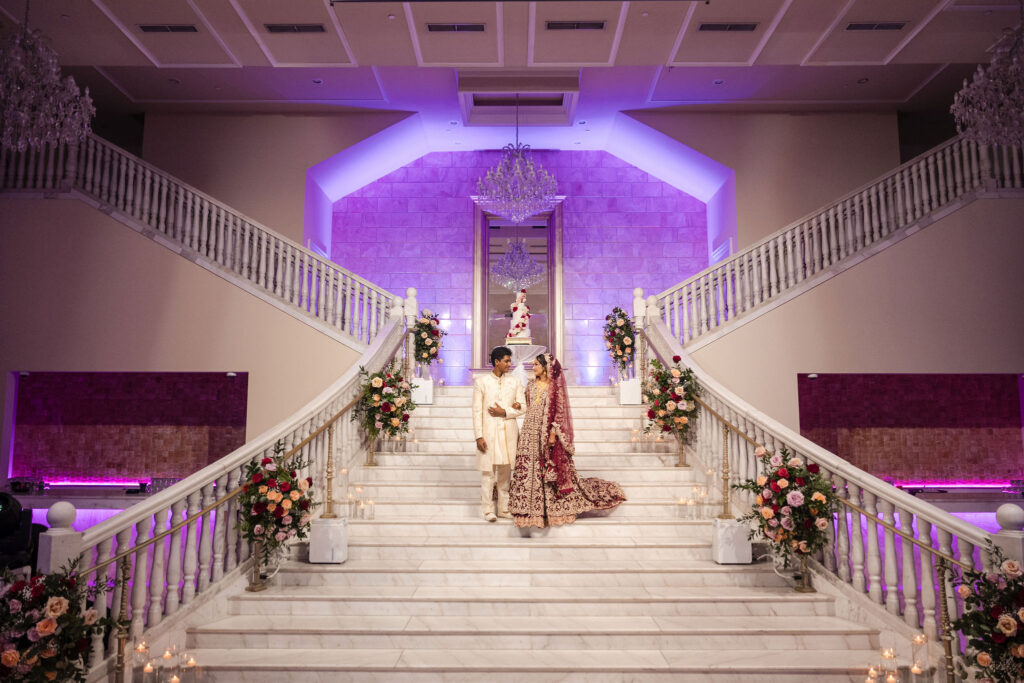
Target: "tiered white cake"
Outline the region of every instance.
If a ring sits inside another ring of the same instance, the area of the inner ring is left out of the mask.
[[[530,316],[529,307],[526,303],[526,290],[524,289],[517,295],[515,300],[511,305],[512,318],[511,322],[510,329],[506,336],[506,343],[510,345],[532,345],[532,337],[529,322]]]

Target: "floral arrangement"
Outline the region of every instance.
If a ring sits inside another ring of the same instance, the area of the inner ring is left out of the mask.
[[[8,570],[4,572],[0,598],[0,680],[37,682],[52,681],[84,683],[88,674],[87,657],[93,636],[104,632],[112,623],[109,618],[100,619],[96,609],[84,606],[99,593],[107,590],[107,586],[90,586],[73,575],[78,560],[54,573],[34,576],[29,580],[15,580]]]
[[[353,420],[358,421],[372,440],[382,435],[388,437],[394,437],[408,432],[410,415],[416,406],[412,399],[412,389],[410,384],[390,366],[371,375],[360,367],[360,375],[363,380],[361,393],[353,413]]]
[[[604,339],[613,364],[621,373],[627,369],[635,351],[636,331],[628,314],[619,307],[615,307],[610,315],[606,316],[606,324],[604,328]]]
[[[418,364],[429,365],[436,359],[440,364],[444,361],[437,356],[442,346],[442,339],[447,333],[439,327],[439,321],[429,309],[422,309],[420,317],[411,330],[414,337],[414,359]]]
[[[952,622],[952,626],[966,637],[966,659],[974,670],[975,680],[993,683],[1015,683],[1024,679],[1024,570],[1018,562],[1006,559],[999,548],[992,546],[987,550],[993,571],[988,572],[968,570],[963,572],[955,589],[964,603],[963,615]]]
[[[760,459],[762,475],[733,486],[733,488],[749,491],[755,496],[752,509],[739,520],[753,523],[749,538],[761,537],[769,541],[774,555],[783,558],[787,567],[791,558],[810,555],[823,548],[828,542],[827,534],[838,499],[830,483],[822,476],[818,465],[804,462],[801,458],[793,456],[784,448],[778,453],[769,453],[761,446],[754,453]]]
[[[664,367],[658,359],[652,359],[650,363],[650,371],[643,387],[643,401],[649,406],[645,428],[645,434],[652,431],[673,432],[682,439],[688,433],[698,409],[695,399],[699,388],[691,370],[680,366],[681,356],[673,356],[673,367]]]
[[[309,530],[312,509],[319,505],[313,498],[312,478],[299,478],[298,470],[308,465],[308,461],[300,456],[285,463],[283,442],[279,441],[274,446],[273,457],[265,457],[258,461],[251,461],[247,467],[245,482],[239,501],[240,511],[239,528],[249,543],[260,543],[265,555],[259,560],[265,564],[270,553],[282,546],[291,538],[305,539]]]

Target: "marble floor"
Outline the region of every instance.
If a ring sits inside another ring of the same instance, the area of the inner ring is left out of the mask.
[[[675,501],[695,483],[694,471],[676,466],[672,445],[634,439],[642,421],[639,406],[622,407],[608,388],[572,388],[581,474],[619,480],[630,500],[609,514],[580,519],[573,526],[524,533],[505,520],[489,524],[481,518],[473,452],[469,387],[439,389],[435,405],[419,407],[414,415],[415,441],[378,457],[379,467],[354,470],[350,481],[376,502],[374,520],[349,520],[349,561],[340,565],[312,565],[298,560],[284,564],[268,592],[232,595],[229,615],[189,630],[187,646],[204,665],[204,681],[278,681],[283,680],[324,681],[656,681],[861,681],[878,648],[878,632],[837,617],[831,597],[793,592],[790,578],[778,576],[768,565],[718,565],[711,561],[710,519],[680,519]]]

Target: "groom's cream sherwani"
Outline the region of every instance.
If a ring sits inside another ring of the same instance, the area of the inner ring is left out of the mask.
[[[473,403],[474,437],[483,439],[487,446],[486,452],[477,451],[477,463],[482,475],[482,505],[485,513],[493,512],[492,491],[496,483],[498,490],[499,509],[502,514],[507,514],[511,466],[514,462],[518,443],[518,425],[515,418],[525,413],[525,392],[519,379],[506,372],[500,378],[491,372],[476,378],[474,382]],[[505,410],[505,417],[492,417],[486,410],[496,404]],[[514,403],[521,405],[519,410],[511,408]]]

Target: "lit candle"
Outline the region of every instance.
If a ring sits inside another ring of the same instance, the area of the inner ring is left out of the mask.
[[[892,648],[886,648],[882,650],[881,655],[883,659],[891,660],[895,658],[894,649]]]
[[[148,650],[148,646],[146,645],[145,641],[141,641],[137,646],[136,648],[136,652],[140,653],[144,653]]]
[[[150,673],[154,672],[154,668],[151,662],[147,662],[144,667],[143,670],[144,673]]]
[[[188,668],[193,668],[197,665],[195,658],[190,656],[187,661],[186,666]]]
[[[171,649],[167,649],[163,655],[160,657],[165,660],[170,660],[173,656],[170,650]]]
[[[915,661],[910,670],[912,674],[918,675],[922,673],[923,669],[919,661]]]
[[[893,673],[889,673],[886,677],[886,683],[898,683],[898,679],[896,675]]]
[[[922,645],[927,642],[927,638],[925,634],[916,634],[913,638],[913,644],[918,645]]]
[[[875,680],[878,675],[878,671],[873,664],[872,666],[869,667],[868,674],[869,679]]]
[[[169,683],[180,683],[181,679],[176,675],[172,675],[169,681]]]

